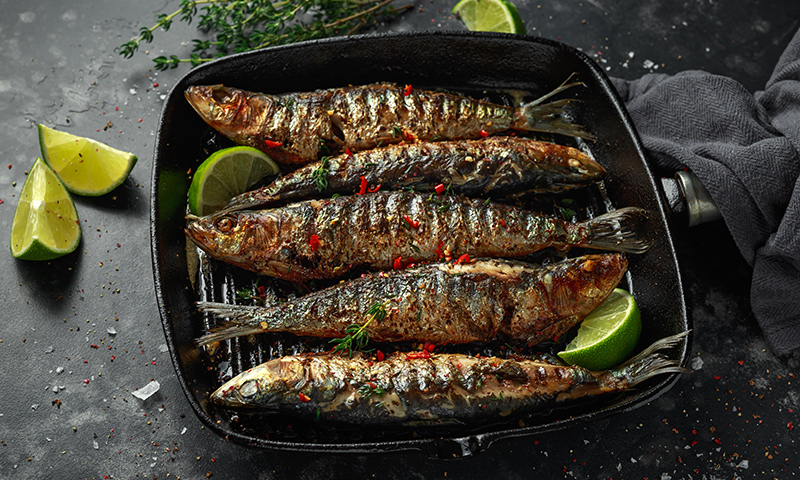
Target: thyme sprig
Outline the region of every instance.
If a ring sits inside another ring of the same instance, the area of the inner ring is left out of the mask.
[[[323,192],[328,186],[329,162],[329,157],[326,156],[321,159],[319,167],[312,172],[312,173],[318,192]]]
[[[385,304],[380,302],[376,302],[368,309],[366,313],[369,317],[365,323],[360,326],[356,324],[348,326],[345,330],[346,336],[342,338],[332,339],[328,343],[336,343],[332,350],[333,353],[343,352],[347,352],[348,356],[352,357],[354,351],[363,351],[367,352],[366,347],[369,342],[369,335],[366,329],[372,321],[381,322],[387,315]]]
[[[139,35],[119,46],[119,53],[126,58],[131,58],[143,43],[152,43],[157,30],[168,31],[176,19],[191,24],[197,17],[199,30],[213,38],[194,39],[192,52],[187,59],[173,54],[154,58],[156,70],[164,70],[178,67],[182,63],[189,63],[194,66],[228,54],[255,50],[271,46],[327,37],[351,34],[361,28],[376,24],[380,19],[399,14],[413,5],[407,5],[397,9],[390,5],[392,0],[248,0],[181,0],[179,9],[170,14],[160,14],[156,16],[156,23],[150,27],[140,27]]]

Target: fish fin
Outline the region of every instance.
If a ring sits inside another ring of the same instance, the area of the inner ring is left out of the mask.
[[[647,211],[636,207],[628,207],[612,211],[589,220],[584,225],[589,228],[588,240],[580,246],[588,248],[609,250],[618,252],[635,253],[644,253],[649,249],[650,243],[646,236],[646,226],[648,218]]]
[[[676,346],[688,335],[690,331],[682,332],[681,333],[660,339],[655,342],[640,353],[629,360],[613,371],[615,376],[627,378],[628,386],[634,386],[651,378],[660,375],[668,373],[690,373],[693,371],[680,365],[679,361],[666,358],[659,352]]]
[[[532,101],[521,105],[519,110],[525,120],[524,124],[520,127],[526,130],[560,134],[582,138],[588,140],[595,140],[595,136],[591,133],[586,131],[583,126],[577,124],[570,120],[568,107],[576,99],[561,99],[545,103],[550,97],[575,86],[583,85],[582,81],[570,82],[574,74],[571,74],[559,87]]]
[[[227,321],[219,323],[219,325],[210,329],[207,333],[195,340],[196,346],[204,346],[209,344],[247,335],[262,333],[266,331],[258,324],[245,324],[232,321]]]
[[[262,307],[245,305],[230,304],[215,302],[209,302],[199,301],[195,304],[202,313],[210,313],[216,316],[228,319],[238,323],[242,323],[252,317],[256,311],[263,309]]]

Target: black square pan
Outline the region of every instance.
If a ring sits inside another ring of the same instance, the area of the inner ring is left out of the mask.
[[[183,230],[190,174],[209,153],[223,146],[182,96],[187,86],[219,83],[255,91],[279,93],[384,81],[468,92],[518,90],[540,94],[555,87],[575,72],[585,86],[570,93],[581,101],[575,104],[575,119],[598,137],[584,147],[610,172],[604,183],[607,198],[614,206],[638,206],[649,210],[652,247],[645,255],[631,255],[627,284],[640,306],[644,327],[640,345],[647,345],[660,338],[690,330],[678,266],[661,195],[643,156],[642,147],[629,117],[603,71],[583,53],[558,42],[523,36],[453,32],[433,32],[355,36],[295,44],[227,57],[191,70],[170,92],[161,115],[152,176],[151,235],[156,294],[166,339],[178,378],[196,414],[212,431],[243,445],[280,450],[354,453],[420,450],[429,455],[449,458],[476,454],[497,439],[535,434],[582,424],[614,414],[622,414],[654,399],[675,384],[676,373],[652,379],[629,392],[581,407],[555,410],[518,421],[465,429],[377,430],[342,429],[266,416],[240,416],[208,404],[207,395],[219,385],[219,369],[227,367],[234,372],[264,360],[265,353],[233,349],[230,365],[210,365],[207,356],[193,345],[205,326],[193,303],[208,296],[210,285],[199,285],[190,271],[191,263]],[[668,355],[686,365],[690,344],[689,337]],[[211,281],[231,287],[235,276],[221,267]],[[299,348],[288,343],[285,349]]]

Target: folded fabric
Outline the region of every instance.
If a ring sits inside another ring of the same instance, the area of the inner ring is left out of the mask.
[[[675,75],[651,74],[633,81],[611,79],[627,108],[639,133],[648,157],[659,169],[675,170],[686,167],[698,176],[718,206],[736,244],[747,262],[752,266],[751,305],[755,316],[773,352],[781,356],[800,346],[800,31],[798,31],[781,57],[763,91],[752,94],[733,79],[700,71],[687,71]]]

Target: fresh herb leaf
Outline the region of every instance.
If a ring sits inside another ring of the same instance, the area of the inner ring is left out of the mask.
[[[119,54],[126,58],[131,58],[143,43],[153,43],[155,30],[169,31],[176,17],[183,22],[191,24],[197,16],[199,30],[213,36],[213,39],[193,40],[193,53],[187,58],[180,58],[176,55],[161,56],[154,59],[158,71],[177,67],[184,62],[195,66],[221,56],[306,40],[352,34],[362,28],[371,26],[411,8],[412,4],[396,8],[391,5],[392,0],[297,0],[293,1],[251,0],[181,0],[179,9],[170,14],[158,14],[152,27],[141,27],[138,35],[119,47]]]
[[[326,156],[321,159],[319,167],[312,172],[316,186],[317,190],[320,192],[324,191],[328,186],[329,162],[329,158]]]
[[[330,340],[329,343],[335,343],[332,353],[347,352],[349,357],[352,357],[354,351],[362,351],[367,352],[366,347],[369,342],[369,336],[366,329],[372,321],[381,322],[387,315],[385,304],[377,302],[367,310],[366,315],[369,317],[363,325],[352,324],[345,329],[345,337]]]

